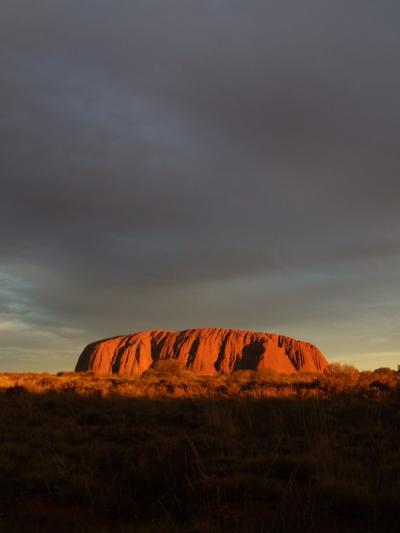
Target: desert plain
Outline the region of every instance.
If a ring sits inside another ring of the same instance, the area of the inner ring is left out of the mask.
[[[0,374],[0,530],[8,532],[194,532],[338,532],[396,532],[400,519],[400,373],[386,368],[360,372],[351,366],[332,364],[323,372],[284,374],[269,369],[236,371],[229,374],[199,375],[187,370],[174,360],[158,361],[141,376],[96,375],[92,372],[61,372],[57,374]]]

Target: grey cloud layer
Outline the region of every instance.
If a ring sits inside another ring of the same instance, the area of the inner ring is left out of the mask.
[[[18,280],[0,295],[0,332],[3,319],[4,368],[16,364],[21,328],[26,327],[22,349],[29,351],[30,327],[56,338],[47,345],[69,353],[91,338],[141,328],[213,325],[273,329],[314,340],[333,357],[349,357],[362,351],[392,354],[398,349],[400,221],[398,211],[400,158],[398,152],[400,121],[400,37],[397,26],[400,10],[396,2],[349,1],[267,2],[212,1],[72,2],[68,1],[3,1],[1,22],[0,147],[2,193],[0,199],[0,278]]]

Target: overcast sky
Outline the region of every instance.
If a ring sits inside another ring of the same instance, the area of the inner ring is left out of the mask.
[[[108,0],[1,0],[0,13],[0,371],[72,369],[83,346],[94,339],[146,329],[180,329],[209,326],[260,330],[285,334],[315,343],[331,361],[347,362],[366,369],[400,364],[400,3],[396,0]]]

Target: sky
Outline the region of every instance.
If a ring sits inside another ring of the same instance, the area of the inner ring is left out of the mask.
[[[148,329],[180,330],[195,327],[224,327],[281,333],[315,343],[329,360],[352,364],[361,369],[400,365],[400,3],[396,0],[99,0],[1,0],[0,17],[0,371],[55,371],[72,369],[84,345],[93,340]]]

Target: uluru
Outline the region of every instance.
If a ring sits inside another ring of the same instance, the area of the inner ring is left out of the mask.
[[[328,362],[319,349],[310,343],[271,333],[215,328],[202,328],[198,329],[189,329],[177,332],[157,330],[139,332],[92,342],[85,347],[78,360],[75,372],[91,371],[97,374],[108,375],[113,374],[121,376],[141,375],[157,361],[168,359],[175,359],[186,369],[200,375],[213,375],[220,372],[229,373],[238,370],[250,370],[269,369],[282,373],[294,374],[300,372],[321,372],[328,366]]]

